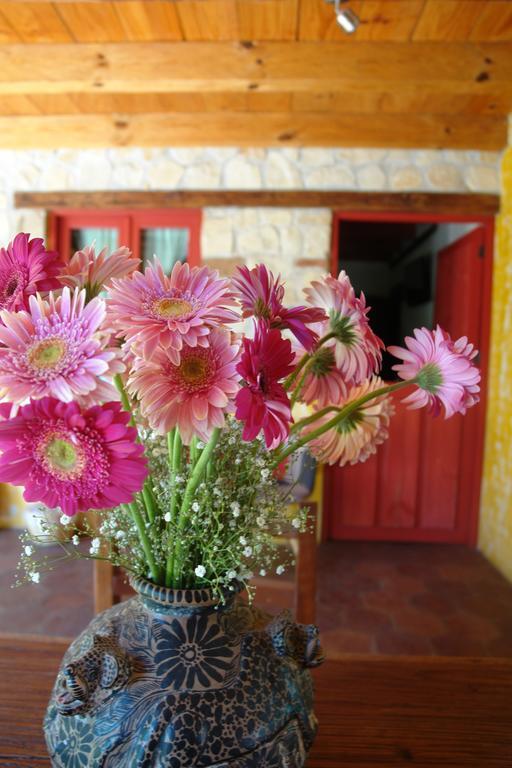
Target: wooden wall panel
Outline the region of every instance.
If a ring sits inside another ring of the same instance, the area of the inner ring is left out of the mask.
[[[508,0],[488,0],[484,5],[482,12],[469,37],[470,40],[479,41],[508,41],[512,40],[512,3]]]
[[[116,5],[116,12],[127,39],[131,41],[181,41],[183,37],[175,3],[163,2],[156,0],[149,2],[142,0],[135,2],[129,1]]]
[[[52,3],[48,2],[35,3],[31,2],[24,3],[0,2],[0,12],[8,21],[12,28],[16,30],[21,41],[25,43],[55,43],[72,42],[73,39],[57,10]]]
[[[127,39],[116,11],[116,6],[111,2],[104,2],[97,4],[82,2],[59,4],[58,9],[60,15],[75,40],[82,43],[89,42],[120,42]]]
[[[409,40],[423,6],[423,0],[409,0],[405,2],[401,0],[364,0],[360,13],[360,25],[351,38],[355,40],[384,40],[404,42]]]
[[[259,0],[237,0],[239,36],[241,40],[293,40],[297,39],[298,17],[298,0],[267,0],[263,2]]]
[[[17,43],[21,41],[21,38],[17,31],[12,26],[4,15],[0,13],[0,44],[11,43]]]
[[[460,41],[468,39],[472,29],[482,10],[482,4],[473,0],[427,0],[420,16],[412,38],[417,41],[424,40],[439,41]]]
[[[238,21],[235,0],[210,0],[206,2],[199,0],[181,0],[176,6],[184,38],[188,41],[217,41],[236,40],[238,36]]]

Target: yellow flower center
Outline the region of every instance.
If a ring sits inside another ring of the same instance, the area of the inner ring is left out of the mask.
[[[83,454],[79,447],[74,445],[69,441],[60,437],[53,437],[47,443],[44,450],[45,457],[49,466],[57,475],[69,477],[81,472],[83,468]]]
[[[191,303],[183,299],[177,298],[167,298],[158,299],[153,305],[153,310],[158,317],[167,318],[175,318],[189,313],[193,308]]]
[[[190,384],[194,384],[198,383],[204,379],[208,368],[208,360],[201,356],[194,356],[193,355],[182,360],[180,367],[180,372],[183,379]]]
[[[31,365],[36,368],[43,369],[47,369],[54,368],[62,359],[66,353],[66,346],[63,340],[59,339],[46,339],[36,343],[30,350],[28,354],[28,358]]]

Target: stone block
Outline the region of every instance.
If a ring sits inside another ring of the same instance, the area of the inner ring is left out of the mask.
[[[303,255],[308,258],[315,258],[321,260],[325,258],[330,253],[331,230],[331,226],[312,225],[302,228],[303,240]]]
[[[332,219],[332,212],[328,209],[317,208],[311,209],[295,209],[295,223],[299,226],[304,227],[312,225],[321,225],[330,228]]]
[[[188,166],[182,181],[182,187],[189,189],[217,189],[221,187],[220,166],[212,162],[205,162],[200,164]]]
[[[203,223],[201,234],[201,249],[202,255],[206,258],[232,256],[233,238],[232,222],[230,218],[226,219],[210,219],[205,216]]]
[[[143,169],[140,163],[124,163],[114,166],[112,176],[115,187],[122,189],[137,189],[142,187],[143,175]]]
[[[13,175],[13,186],[16,191],[31,191],[38,190],[41,174],[41,170],[34,164],[30,162],[26,163],[22,163],[16,170]]]
[[[283,227],[279,229],[281,245],[281,252],[283,256],[295,260],[301,256],[303,252],[303,239],[301,231],[296,227]]]
[[[306,149],[302,149],[300,153],[300,164],[304,166],[310,166],[314,167],[334,165],[335,160],[333,150],[320,148],[308,148]]]
[[[237,233],[236,238],[236,249],[239,254],[243,256],[250,254],[257,255],[261,258],[265,259],[271,254],[280,254],[280,248],[279,237],[276,228],[267,225],[254,229],[243,230]]]
[[[10,220],[8,213],[4,211],[0,211],[0,246],[3,247],[7,246],[17,232],[12,231]]]
[[[465,174],[465,180],[467,185],[470,190],[474,191],[494,193],[500,193],[499,173],[496,167],[474,165],[467,168]]]
[[[45,191],[63,190],[72,189],[74,186],[72,174],[68,168],[55,164],[46,167],[41,176],[40,185],[41,189]]]
[[[150,189],[175,189],[179,187],[180,181],[184,173],[184,167],[168,158],[161,158],[155,164],[151,165],[147,172],[147,178]]]
[[[336,160],[340,160],[355,165],[364,165],[370,163],[377,163],[383,161],[389,151],[385,149],[365,148],[360,149],[340,149],[335,151]]]
[[[363,190],[381,190],[386,188],[387,184],[387,179],[386,175],[380,166],[375,164],[371,164],[363,167],[357,170],[357,179],[358,187]]]
[[[213,258],[209,257],[204,259],[204,264],[210,268],[218,270],[218,271],[222,277],[231,277],[235,272],[237,266],[241,266],[245,263],[242,257],[235,256],[227,258]]]
[[[33,237],[39,237],[46,238],[46,211],[38,209],[19,209],[13,212],[14,216],[14,230],[10,236],[10,240],[17,232],[27,232]]]
[[[390,182],[391,189],[396,191],[407,190],[420,190],[425,187],[422,175],[419,169],[412,165],[408,165],[397,169],[391,173]]]
[[[302,177],[296,166],[277,150],[269,151],[264,167],[265,187],[269,189],[299,189],[303,187]]]
[[[170,148],[170,156],[177,162],[182,165],[187,166],[204,162],[205,158],[205,149],[200,147],[194,148],[187,148],[182,147],[178,148]]]
[[[262,208],[257,210],[259,210],[260,222],[273,225],[277,227],[288,227],[291,225],[293,217],[293,210],[284,208]]]
[[[465,189],[463,177],[458,167],[447,163],[437,163],[426,169],[427,180],[435,188],[441,190],[451,190],[456,191]]]
[[[355,189],[355,179],[353,171],[349,167],[335,166],[328,167],[319,167],[305,174],[305,186],[309,189],[328,189],[332,190]]]
[[[229,189],[260,189],[262,186],[262,178],[260,168],[254,163],[241,156],[236,156],[226,163],[224,170],[224,182],[223,186]]]
[[[93,159],[81,158],[76,170],[76,179],[77,189],[84,190],[106,189],[111,187],[111,165],[104,159]]]

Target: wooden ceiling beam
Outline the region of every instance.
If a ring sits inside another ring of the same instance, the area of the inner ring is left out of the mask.
[[[507,144],[507,124],[505,116],[500,118],[478,115],[468,119],[467,115],[353,115],[317,113],[245,113],[239,112],[199,113],[180,113],[59,115],[0,117],[0,148],[37,148],[129,146],[354,146],[413,148],[418,147],[499,150]]]
[[[255,43],[211,42],[60,44],[50,47],[43,44],[1,46],[0,51],[0,94],[125,92],[269,92],[394,92],[412,93],[431,88],[439,93],[477,95],[493,92],[512,93],[512,43],[435,43],[345,42],[341,43],[281,42]]]

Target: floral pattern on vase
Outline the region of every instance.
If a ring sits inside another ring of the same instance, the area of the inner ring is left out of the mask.
[[[312,684],[307,668],[322,661],[315,628],[296,624],[285,614],[268,624],[260,613],[235,600],[232,592],[224,604],[217,603],[208,590],[170,590],[136,579],[139,595],[98,615],[66,653],[46,714],[45,733],[53,768],[255,768],[302,768],[317,728],[312,706]],[[103,676],[95,672],[95,663],[104,671],[104,652],[127,661],[130,672],[123,684],[104,695]],[[99,681],[97,685],[82,685],[76,689],[80,708],[59,709],[70,668],[83,680]]]

